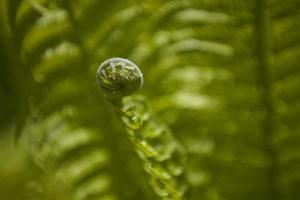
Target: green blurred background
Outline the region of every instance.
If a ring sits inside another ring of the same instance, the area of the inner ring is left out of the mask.
[[[186,180],[189,186],[185,199],[193,200],[300,200],[300,66],[300,0],[89,0],[0,0],[0,200],[60,200],[64,199],[84,200],[88,199],[107,200],[150,200],[157,199],[149,187],[136,157],[124,133],[124,129],[98,90],[95,78],[97,69],[100,63],[111,57],[129,58],[140,67],[144,75],[144,85],[140,93],[146,96],[155,112],[171,129],[174,135],[187,150]]]

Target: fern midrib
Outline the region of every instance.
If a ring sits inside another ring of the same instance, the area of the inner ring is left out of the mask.
[[[256,0],[254,13],[256,13],[255,17],[256,47],[257,64],[258,78],[258,87],[260,91],[261,100],[262,104],[265,109],[265,115],[262,122],[262,140],[263,150],[265,154],[267,159],[270,159],[267,163],[267,177],[270,199],[277,200],[283,199],[282,194],[279,183],[279,166],[277,154],[273,145],[272,140],[274,136],[274,101],[272,97],[271,69],[272,63],[272,40],[271,33],[272,23],[270,5],[270,0]]]

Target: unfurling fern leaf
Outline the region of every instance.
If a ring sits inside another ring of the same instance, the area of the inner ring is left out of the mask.
[[[144,171],[145,171],[150,181],[149,182],[157,195],[162,199],[175,200],[183,199],[183,195],[187,188],[183,178],[184,167],[186,158],[185,152],[183,148],[176,140],[169,129],[160,121],[155,117],[146,100],[143,96],[136,96],[132,95],[143,85],[143,76],[140,70],[135,64],[128,60],[120,58],[113,58],[104,62],[99,68],[97,74],[98,83],[105,95],[114,106],[123,124],[127,130],[127,135],[142,162]]]

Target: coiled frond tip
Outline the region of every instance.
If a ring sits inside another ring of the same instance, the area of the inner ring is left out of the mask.
[[[99,67],[97,73],[97,82],[99,86],[105,94],[110,97],[119,97],[131,95],[141,88],[143,84],[143,75],[138,66],[129,60],[122,58],[110,58],[102,63]]]

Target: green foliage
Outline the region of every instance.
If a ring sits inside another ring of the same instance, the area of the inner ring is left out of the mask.
[[[164,199],[166,194],[177,200],[182,188],[189,188],[182,197],[189,200],[205,199],[210,200],[298,200],[300,196],[299,147],[299,84],[300,0],[252,0],[248,1],[236,0],[229,1],[209,0],[114,0],[108,1],[82,0],[0,0],[0,106],[1,157],[0,174],[0,197],[7,199],[103,199],[108,200],[125,199]],[[95,78],[99,64],[109,58],[117,56],[131,60],[139,66],[144,75],[144,85],[140,92],[145,96],[135,95],[123,97],[134,92],[142,83],[141,76],[128,78],[132,74],[125,72],[126,78],[117,75],[107,80],[120,81],[120,85],[101,85],[118,94],[110,96],[99,94]],[[13,129],[18,140],[17,150],[13,150]],[[117,121],[112,106],[121,120]],[[107,97],[113,104],[106,102]],[[187,161],[182,153],[186,153]],[[162,195],[154,195],[155,191]]]

